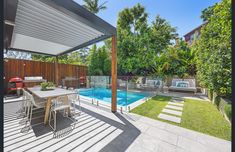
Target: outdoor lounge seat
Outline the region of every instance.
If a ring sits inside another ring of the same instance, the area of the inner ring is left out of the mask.
[[[196,93],[197,91],[197,89],[195,83],[195,79],[183,79],[185,80],[179,79],[174,79],[172,80],[172,84],[169,88],[169,90],[176,91],[183,91],[192,92]]]
[[[158,79],[152,79],[146,78],[146,80],[144,84],[140,83],[139,85],[138,83],[138,88],[141,89],[147,90],[148,89],[156,89],[160,87],[161,85],[162,87],[162,81]]]

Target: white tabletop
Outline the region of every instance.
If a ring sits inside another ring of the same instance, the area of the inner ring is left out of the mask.
[[[77,93],[74,91],[68,90],[60,88],[55,88],[54,90],[42,91],[41,92],[41,87],[37,86],[37,87],[26,88],[35,95],[39,97],[40,98],[45,98],[54,97],[66,95],[73,94]]]

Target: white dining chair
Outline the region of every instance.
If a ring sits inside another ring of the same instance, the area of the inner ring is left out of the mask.
[[[22,109],[21,115],[23,116],[21,122],[20,120],[19,124],[25,124],[28,120],[29,113],[30,103],[30,101],[31,103],[30,98],[28,94],[29,94],[25,89],[21,89],[23,90],[23,99],[21,107],[22,105],[21,109]]]
[[[52,104],[51,105],[49,117],[49,124],[50,126],[53,130],[55,133],[57,126],[57,121],[56,123],[57,119],[56,121],[57,116],[56,118],[57,112],[58,112],[62,110],[64,111],[64,115],[63,115],[65,118],[66,113],[65,111],[70,109],[71,107],[71,105],[70,104],[67,96],[60,96],[51,100]],[[51,118],[53,115],[54,124],[52,127],[51,123]],[[69,118],[68,114],[68,112],[66,117]]]
[[[31,94],[27,92],[26,94],[27,98],[29,98],[28,102],[27,103],[27,108],[28,106],[27,111],[27,118],[28,118],[27,122],[29,122],[29,127],[31,124],[32,119],[33,111],[38,109],[45,108],[45,101],[43,100],[35,100],[34,96]],[[27,123],[26,124],[27,126]]]
[[[81,106],[79,98],[79,95],[76,90],[74,94],[72,94],[68,95],[68,99],[71,105],[71,115],[75,116],[76,115],[80,115],[81,113]],[[79,109],[77,108],[76,107],[76,103],[78,103]]]
[[[26,90],[24,89],[22,89],[23,95],[22,94],[22,99],[21,103],[20,108],[16,113],[19,113],[19,116],[17,117],[25,117],[26,115],[25,110],[26,96],[25,94]]]

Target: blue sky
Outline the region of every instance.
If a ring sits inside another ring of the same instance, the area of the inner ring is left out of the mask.
[[[100,0],[100,2],[108,1],[107,5],[107,9],[102,11],[99,13],[97,15],[109,23],[116,27],[117,17],[118,19],[118,13],[125,8],[129,7],[129,8],[134,6],[135,4],[139,3],[145,7],[146,11],[148,14],[148,22],[152,22],[155,19],[156,15],[160,15],[161,17],[166,19],[173,27],[177,27],[177,31],[180,37],[181,37],[188,32],[195,28],[201,24],[202,24],[202,20],[200,19],[201,11],[205,8],[214,4],[221,1],[222,0]],[[83,4],[83,0],[73,0],[82,5]]]

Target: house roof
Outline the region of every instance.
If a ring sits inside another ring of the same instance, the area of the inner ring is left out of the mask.
[[[5,0],[5,17],[4,21],[5,25],[5,48],[8,49],[43,54],[56,56],[71,52],[75,50],[79,49],[108,38],[116,34],[116,28],[111,25],[92,13],[87,10],[83,7],[75,2],[71,0],[36,0],[38,1],[30,0]]]
[[[184,35],[184,37],[185,37],[190,34],[195,32],[195,31],[199,29],[203,26],[207,24],[208,22],[207,21],[205,22],[192,30]]]

